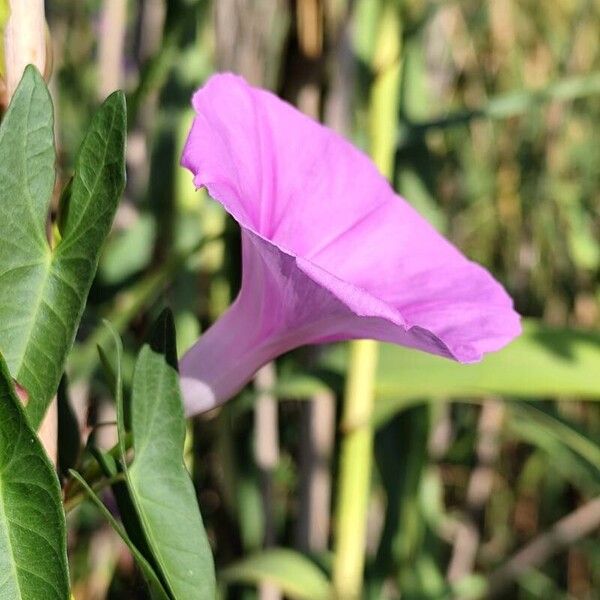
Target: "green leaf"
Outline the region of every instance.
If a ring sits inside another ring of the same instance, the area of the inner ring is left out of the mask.
[[[77,419],[70,402],[68,390],[68,382],[66,376],[62,377],[57,393],[58,417],[58,468],[61,475],[66,476],[69,470],[75,466],[79,457],[81,450],[81,435]]]
[[[54,185],[53,109],[51,100],[43,80],[35,68],[30,66],[26,70],[0,128],[0,350],[4,355],[12,376],[29,392],[28,416],[33,426],[37,427],[58,387],[67,355],[72,345],[76,331],[96,269],[102,244],[109,231],[124,184],[125,103],[123,94],[118,92],[109,97],[95,116],[80,149],[73,180],[63,196],[61,207],[61,239],[52,250],[46,238],[48,211]]]
[[[69,582],[66,549],[66,532],[58,479],[35,433],[28,423],[12,385],[12,378],[4,361],[0,356],[0,598],[8,600],[66,600],[69,596]]]
[[[577,434],[576,430],[567,431],[567,436],[563,439],[562,433],[565,429],[566,424],[560,423],[558,427],[556,421],[536,418],[535,410],[519,410],[521,403],[516,402],[506,404],[509,411],[509,417],[506,421],[506,428],[511,437],[515,437],[529,443],[547,456],[547,463],[552,465],[554,478],[561,478],[569,482],[577,488],[584,494],[597,495],[600,491],[600,461],[591,463],[581,451],[577,442],[573,445],[572,436]],[[586,444],[595,445],[592,440],[587,438]],[[599,448],[595,446],[595,454]]]
[[[107,377],[110,379],[109,383],[115,399],[117,414],[118,443],[121,459],[124,465],[126,464],[126,454],[127,450],[126,437],[127,437],[123,389],[122,366],[123,345],[120,337],[110,322],[104,320],[104,325],[108,330],[114,346],[114,370],[109,357],[105,350],[100,345],[98,348],[100,359]]]
[[[127,451],[131,441],[127,433],[123,388],[122,365],[123,346],[119,335],[109,322],[105,320],[104,325],[108,330],[113,342],[113,362],[102,347],[98,346],[101,361],[109,381],[115,399],[117,414],[118,446],[120,462],[109,454],[104,454],[100,451],[92,447],[89,448],[106,476],[113,477],[119,473],[126,473]],[[150,549],[128,487],[127,481],[114,483],[111,487],[116,500],[123,525],[131,541],[160,577],[160,572]]]
[[[164,309],[159,316],[154,325],[149,335],[148,344],[153,351],[164,356],[166,362],[174,371],[178,372],[178,363],[175,328],[173,314],[169,309]]]
[[[600,400],[600,379],[597,374],[600,361],[600,333],[549,327],[534,320],[525,320],[523,335],[499,352],[488,354],[480,363],[465,365],[424,353],[388,344],[381,345],[376,388],[378,399],[375,410],[375,421],[381,423],[406,405],[422,399],[456,399],[479,398],[490,395],[531,399],[565,396]],[[322,365],[336,372],[344,372],[346,357],[345,347],[339,345],[323,358]]]
[[[151,338],[153,346],[145,345],[139,354],[134,373],[131,403],[131,412],[134,455],[133,463],[126,470],[128,487],[152,553],[160,568],[162,577],[174,599],[185,600],[189,598],[211,599],[215,598],[215,581],[212,555],[204,529],[193,485],[183,461],[185,425],[182,401],[177,370],[170,363],[173,356],[174,334],[171,314],[165,314],[160,320],[157,328]],[[122,421],[122,410],[117,410]],[[120,424],[120,434],[124,430]]]
[[[157,228],[156,220],[152,215],[144,213],[127,229],[111,234],[100,260],[98,272],[102,284],[113,285],[121,284],[147,268],[151,263],[156,244]]]
[[[123,540],[130,550],[142,572],[148,584],[152,599],[155,600],[170,600],[155,572],[152,567],[131,540],[124,529],[117,521],[80,474],[75,471],[71,470],[70,474],[82,486],[89,498],[97,507],[113,528]]]
[[[386,490],[387,498],[384,523],[376,560],[378,574],[396,573],[399,580],[404,583],[411,580],[416,584],[414,560],[423,552],[424,530],[425,526],[418,501],[418,497],[428,458],[428,433],[430,425],[430,406],[413,406],[407,410],[397,414],[380,428],[375,439],[375,457],[382,482]]]
[[[508,118],[530,112],[542,104],[554,101],[565,102],[584,97],[595,96],[600,92],[600,72],[593,72],[588,74],[561,79],[550,84],[544,88],[520,90],[508,93],[492,98],[479,108],[458,110],[437,118],[425,121],[412,122],[406,131],[401,131],[398,137],[400,147],[405,146],[415,135],[422,135],[427,131],[433,128],[445,128],[468,123],[475,119],[483,118],[496,120]]]
[[[282,548],[267,550],[244,559],[223,570],[220,574],[220,578],[227,583],[237,583],[258,584],[266,581],[274,584],[280,588],[285,596],[297,600],[326,600],[332,597],[332,593],[328,580],[321,570],[306,557],[294,551]]]
[[[557,442],[585,460],[596,472],[597,480],[600,473],[600,445],[583,432],[578,430],[575,425],[566,420],[552,409],[523,402],[509,404],[509,409],[514,415],[514,419],[517,423],[517,429],[524,423],[534,427],[548,439]]]

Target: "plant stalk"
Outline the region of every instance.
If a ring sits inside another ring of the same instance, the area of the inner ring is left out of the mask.
[[[22,76],[25,67],[29,64],[34,64],[46,79],[49,75],[51,64],[49,48],[47,46],[47,34],[43,0],[8,0],[8,17],[1,42],[3,46],[4,60],[2,67],[3,77],[2,104],[7,106]]]
[[[373,458],[373,441],[374,431],[372,422],[375,394],[375,385],[378,356],[378,343],[371,340],[361,340],[350,343],[349,370],[342,419],[342,439],[339,471],[336,534],[333,573],[333,585],[336,599],[353,600],[362,597],[363,579],[366,549],[367,517]],[[373,69],[376,75],[371,92],[369,111],[369,130],[371,145],[371,156],[383,175],[391,180],[393,173],[400,89],[401,63],[400,57],[401,43],[401,25],[397,8],[393,3],[382,5],[372,59]]]
[[[372,464],[373,429],[371,423],[375,392],[375,377],[378,355],[378,344],[371,340],[360,340],[350,344],[349,374],[347,382],[342,423],[343,438],[341,444],[340,472],[339,476],[336,533],[336,544],[333,571],[333,582],[336,598],[348,600],[361,598],[365,557],[366,523]]]

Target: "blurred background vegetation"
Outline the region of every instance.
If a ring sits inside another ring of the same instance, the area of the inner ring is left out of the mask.
[[[56,107],[60,169],[67,174],[93,108],[114,88],[126,89],[129,109],[128,184],[70,363],[69,399],[86,444],[108,449],[115,441],[114,410],[99,372],[96,345],[105,341],[102,317],[114,322],[132,353],[163,306],[169,305],[175,313],[181,353],[234,299],[240,276],[238,229],[217,204],[193,188],[190,175],[177,164],[192,117],[190,95],[215,69],[240,72],[252,83],[271,88],[305,112],[337,129],[371,154],[399,192],[470,257],[484,264],[504,283],[527,321],[523,338],[479,365],[465,366],[382,345],[376,385],[377,400],[372,425],[375,461],[369,501],[364,598],[502,598],[593,599],[600,596],[600,311],[600,2],[596,0],[213,0],[48,0],[46,4],[54,61],[51,89]],[[218,569],[224,598],[320,598],[332,567],[340,441],[340,405],[346,373],[346,345],[298,350],[261,370],[252,386],[215,414],[200,417],[189,426],[187,455]],[[125,547],[87,503],[69,514],[72,573],[75,599],[144,598],[144,588]],[[63,461],[87,460],[76,441],[62,438]]]

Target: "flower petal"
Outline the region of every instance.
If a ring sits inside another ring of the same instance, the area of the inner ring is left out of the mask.
[[[221,202],[243,228],[243,282],[239,298],[223,318],[208,331],[182,361],[184,389],[194,387],[193,380],[205,382],[214,397],[204,396],[202,408],[222,401],[241,388],[258,367],[279,354],[302,344],[366,337],[397,343],[465,362],[478,361],[484,352],[500,349],[520,332],[519,318],[506,291],[483,268],[471,262],[432,228],[409,204],[397,196],[369,159],[351,144],[266,91],[252,88],[241,78],[229,74],[213,76],[192,101],[197,112],[181,162],[193,172],[196,186],[206,186],[211,196]],[[201,408],[198,392],[195,411]]]

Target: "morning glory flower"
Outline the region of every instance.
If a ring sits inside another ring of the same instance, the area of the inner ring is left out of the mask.
[[[297,346],[363,338],[390,342],[467,363],[479,361],[484,353],[500,349],[520,333],[520,319],[503,287],[484,269],[463,256],[394,191],[367,156],[332,131],[314,121],[267,91],[249,86],[241,77],[229,74],[214,75],[192,98],[196,115],[183,152],[182,164],[193,173],[196,187],[205,187],[212,198],[220,202],[240,225],[242,242],[242,286],[236,301],[183,357],[179,368],[188,415],[211,409],[237,393],[262,365]]]

